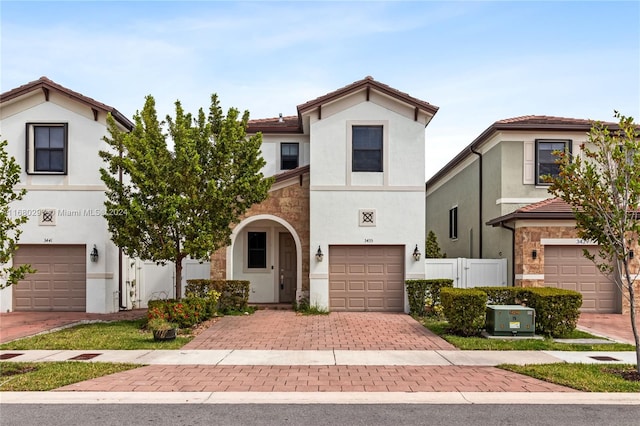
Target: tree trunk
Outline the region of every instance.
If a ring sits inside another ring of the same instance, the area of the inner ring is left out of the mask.
[[[181,286],[182,278],[182,261],[185,256],[180,254],[175,261],[175,283],[176,299],[180,300],[182,297],[182,284]]]
[[[635,296],[634,281],[631,275],[628,262],[623,260],[623,266],[625,277],[627,289],[629,294],[630,308],[630,314],[632,330],[634,337],[636,353],[636,369],[639,374],[640,372],[640,338],[638,332],[636,320],[636,305]]]

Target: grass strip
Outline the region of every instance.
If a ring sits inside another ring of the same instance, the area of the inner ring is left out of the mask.
[[[179,349],[191,340],[193,336],[179,335],[175,340],[167,341],[154,341],[152,332],[144,329],[145,319],[83,324],[50,333],[42,334],[10,342],[0,345],[0,349],[7,350],[124,350],[149,349]]]
[[[543,340],[535,339],[511,340],[503,339],[492,339],[481,337],[463,337],[454,335],[447,333],[448,322],[429,318],[418,319],[424,326],[456,347],[463,350],[498,350],[502,351],[515,350],[544,350],[567,351],[635,351],[634,345],[617,343],[605,344],[593,344],[559,343],[547,337]],[[564,337],[573,339],[586,338],[599,338],[588,333],[576,330],[569,335]]]
[[[498,366],[500,368],[532,377],[585,392],[640,392],[640,381],[627,380],[621,375],[625,372],[631,373],[635,370],[635,366],[627,364],[581,364],[560,363],[556,364],[527,365],[523,366],[507,364]]]
[[[64,362],[44,362],[40,363],[26,362],[0,362],[0,391],[48,391],[71,384],[140,367],[140,365],[132,364],[69,361]]]

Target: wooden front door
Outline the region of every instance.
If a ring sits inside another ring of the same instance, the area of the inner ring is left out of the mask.
[[[279,303],[291,303],[294,301],[296,289],[296,277],[297,273],[296,268],[296,249],[293,237],[288,233],[279,233],[279,268],[278,273],[279,299]]]

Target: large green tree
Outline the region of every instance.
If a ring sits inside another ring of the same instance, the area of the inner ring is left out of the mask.
[[[21,200],[26,193],[26,189],[16,190],[15,186],[19,182],[21,169],[14,157],[10,156],[6,150],[8,143],[5,139],[4,141],[0,141],[0,289],[16,284],[28,274],[36,271],[29,265],[19,265],[7,266],[17,248],[17,243],[21,234],[20,226],[29,219],[25,216],[12,214],[11,203]]]
[[[224,114],[215,93],[211,98],[208,116],[201,108],[195,117],[184,111],[179,100],[175,104],[175,117],[167,116],[165,123],[158,120],[153,96],[147,96],[143,109],[134,116],[135,126],[131,132],[121,131],[110,116],[107,125],[111,137],[104,137],[111,149],[99,152],[107,167],[101,169],[102,179],[107,187],[106,216],[113,241],[129,256],[164,264],[169,261],[175,264],[175,289],[177,298],[181,298],[182,261],[186,256],[206,261],[214,251],[229,244],[233,223],[254,204],[263,201],[267,196],[272,180],[263,176],[261,170],[265,163],[260,151],[262,134],[247,137],[246,132],[249,114],[246,110],[241,116],[237,109],[231,108]]]
[[[638,276],[638,263],[634,256],[634,250],[638,252],[638,238],[640,231],[640,127],[635,125],[632,117],[626,117],[615,111],[615,117],[620,120],[617,127],[598,122],[594,123],[588,135],[588,143],[581,146],[582,155],[572,156],[566,152],[558,153],[559,175],[555,177],[550,176],[546,177],[551,183],[550,192],[562,199],[570,205],[575,213],[577,230],[580,238],[596,242],[599,246],[598,255],[593,255],[585,250],[584,255],[593,261],[601,271],[610,275],[630,304],[631,323],[636,345],[637,367],[640,373],[640,346],[636,318],[636,306],[634,282]]]

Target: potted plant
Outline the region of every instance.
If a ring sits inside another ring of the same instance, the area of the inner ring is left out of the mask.
[[[175,339],[177,334],[177,326],[163,318],[154,318],[149,320],[147,324],[147,328],[152,331],[154,336],[154,340],[158,341],[171,340]]]

